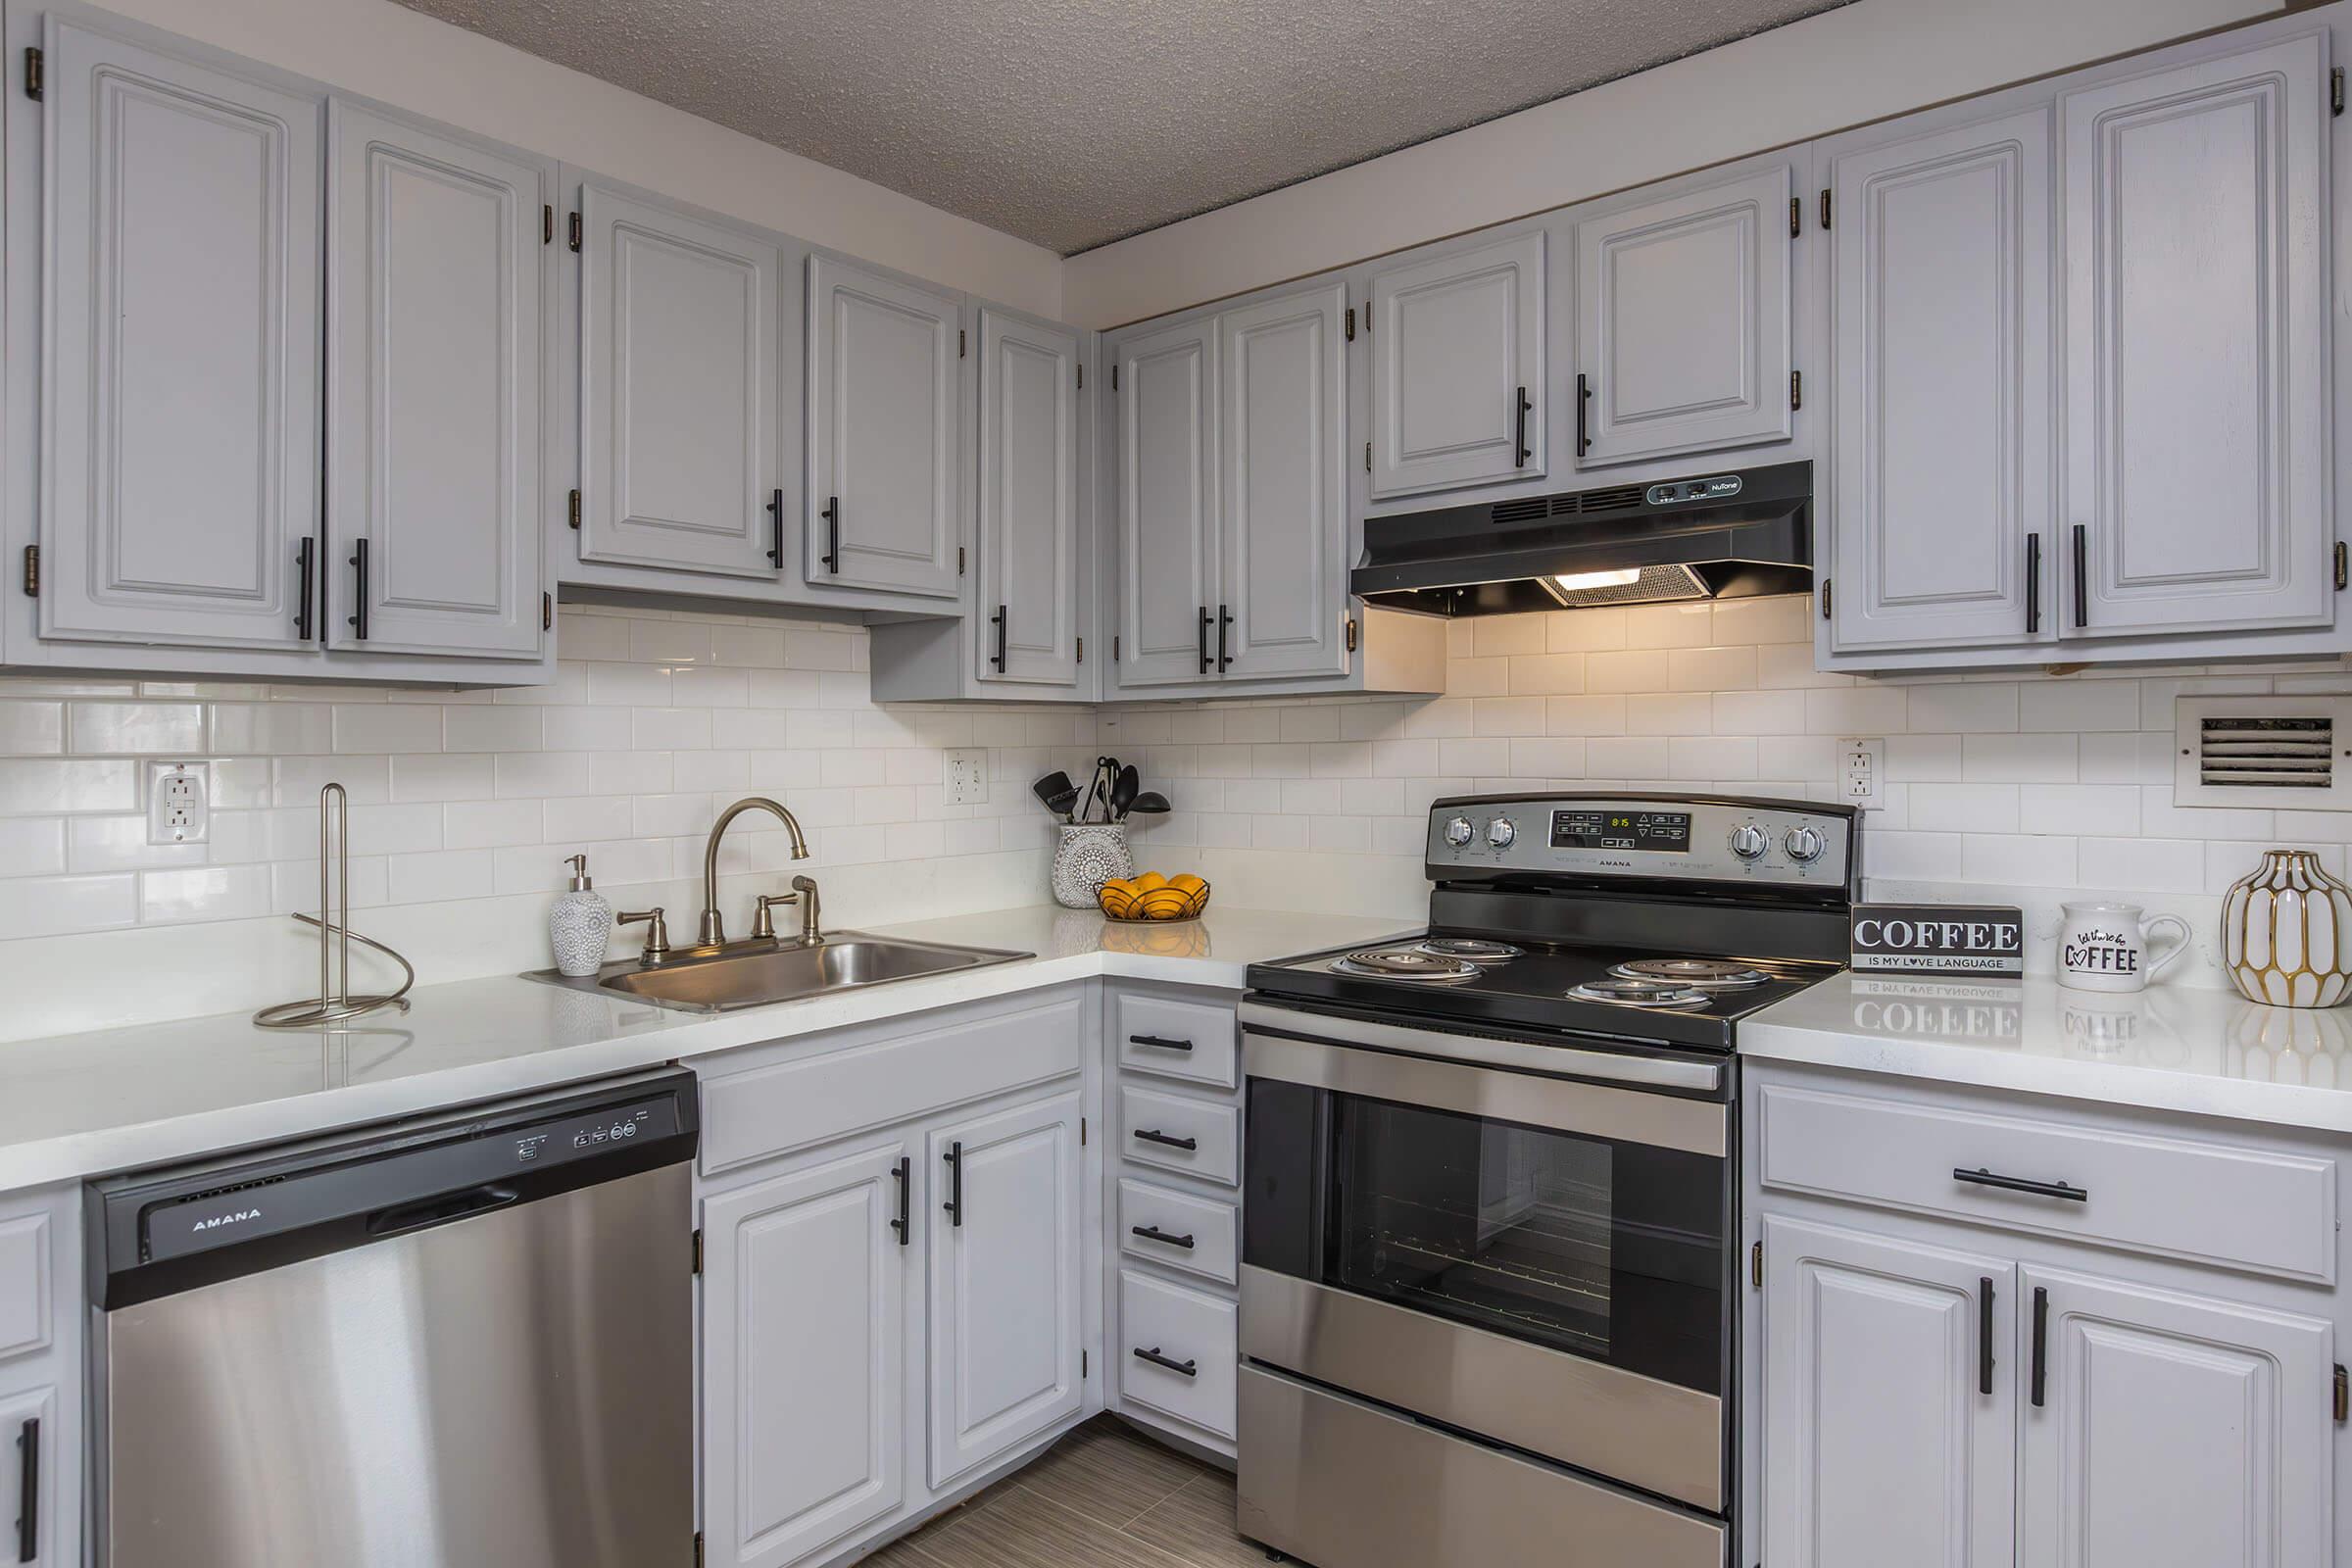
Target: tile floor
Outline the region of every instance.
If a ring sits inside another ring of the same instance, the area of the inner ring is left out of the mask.
[[[1114,1418],[1099,1417],[1062,1440],[1044,1457],[867,1560],[864,1568],[1266,1568],[1265,1551],[1240,1538],[1234,1528],[1235,1494],[1232,1476],[1151,1442]]]

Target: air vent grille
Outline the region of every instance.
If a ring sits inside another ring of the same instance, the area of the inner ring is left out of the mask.
[[[1544,519],[1553,510],[1549,499],[1542,497],[1531,497],[1494,504],[1491,510],[1491,522],[1498,527]]]
[[[2352,739],[2352,696],[2284,694],[2265,697],[2181,696],[2176,701],[2176,803],[2181,805],[2314,809],[2352,809],[2352,760],[2344,756]]]
[[[2208,717],[2200,721],[2198,767],[2202,784],[2226,787],[2260,785],[2325,790],[2330,786],[2335,746],[2332,719],[2326,717],[2283,717],[2251,715],[2240,717]]]
[[[1575,510],[1587,513],[1614,511],[1643,505],[1646,493],[1642,486],[1634,485],[1614,488],[1586,491],[1576,495],[1561,497],[1561,501],[1575,503]]]

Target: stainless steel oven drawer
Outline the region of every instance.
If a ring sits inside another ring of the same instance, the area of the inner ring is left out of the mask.
[[[1439,1564],[1500,1568],[1562,1568],[1562,1564],[1640,1565],[1643,1568],[1725,1568],[1730,1534],[1722,1522],[1653,1502],[1553,1467],[1466,1441],[1372,1406],[1245,1364],[1239,1376],[1239,1528],[1244,1535],[1302,1561],[1358,1568],[1429,1568]]]

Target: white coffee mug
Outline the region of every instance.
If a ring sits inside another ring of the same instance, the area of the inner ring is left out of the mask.
[[[2079,990],[2112,993],[2137,993],[2186,951],[2190,935],[2188,924],[2177,916],[2165,914],[2144,920],[2141,906],[2127,903],[2066,903],[2058,939],[2058,979],[2062,985]],[[2173,935],[2170,945],[2151,957],[2150,937],[2169,929]]]

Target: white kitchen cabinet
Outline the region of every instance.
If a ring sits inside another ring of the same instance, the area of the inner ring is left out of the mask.
[[[904,1417],[908,1349],[905,1330],[908,1280],[920,1271],[911,1246],[912,1146],[889,1138],[847,1152],[804,1156],[771,1177],[707,1200],[704,1205],[705,1507],[707,1559],[729,1568],[780,1568],[803,1560],[899,1508],[906,1496]]]
[[[1540,230],[1373,271],[1366,313],[1371,362],[1370,495],[1379,500],[1436,490],[1541,477],[1545,472],[1545,235]]]
[[[2330,1561],[2335,1432],[2330,1416],[2333,1327],[2321,1319],[2073,1271],[2028,1266],[2020,1274],[2027,1349],[2029,1394],[2020,1436],[2018,1565],[2027,1568],[2291,1568]]]
[[[1196,682],[1212,674],[1209,629],[1216,578],[1218,474],[1214,320],[1205,318],[1123,341],[1114,352],[1119,451],[1116,465],[1118,683],[1125,687]]]
[[[932,1198],[925,1220],[929,1237],[930,1482],[936,1490],[1078,1413],[1082,1400],[1080,1095],[1073,1091],[933,1128],[927,1135]]]
[[[2163,69],[2064,91],[2059,99],[2065,288],[2063,515],[2070,527],[2068,632],[2089,636],[2323,625],[2332,618],[2328,479],[2335,432],[2329,428],[2328,35],[2313,30],[2249,47],[2221,47]]]
[[[76,1186],[0,1196],[0,1561],[39,1568],[79,1568],[83,1561],[83,1329],[87,1319],[80,1262],[81,1193]],[[21,1555],[24,1536],[29,1536],[30,1555]]]
[[[592,180],[581,189],[579,392],[580,443],[579,554],[585,561],[773,580],[784,558],[783,479],[778,459],[780,256],[775,245],[756,232],[705,220]]]
[[[540,440],[543,303],[552,251],[542,222],[553,195],[553,164],[457,137],[340,98],[327,106],[328,560],[318,562],[330,647],[517,657],[536,656],[545,632],[542,576],[543,444]]]
[[[323,99],[263,72],[248,75],[204,51],[183,55],[48,17],[40,127],[46,141],[42,432],[39,628],[43,638],[296,651],[316,639],[317,602],[305,604],[299,551],[319,562],[320,188]],[[42,224],[44,204],[12,178],[10,226]]]
[[[5,1562],[36,1568],[78,1568],[79,1558],[72,1548],[80,1532],[68,1504],[78,1492],[64,1469],[68,1461],[57,1388],[46,1387],[0,1395],[0,1530],[5,1530]],[[31,1547],[30,1555],[21,1555],[27,1540]]]
[[[1080,636],[1078,474],[1080,336],[1075,330],[1046,327],[994,309],[979,312],[979,419],[977,518],[977,614],[968,629],[977,640],[974,666],[982,681],[1069,687],[1078,681]]]
[[[1579,214],[1573,225],[1576,329],[1572,416],[1577,466],[1592,467],[1787,440],[1792,435],[1791,270],[1793,181],[1789,162],[1778,157],[1604,202]]]
[[[956,595],[960,491],[957,464],[959,303],[956,298],[818,255],[808,265],[806,576],[809,584],[945,597]]]
[[[2056,639],[2058,619],[2049,590],[2058,538],[2052,524],[2051,116],[2046,104],[1974,124],[1863,132],[1823,148],[1837,221],[1831,235],[1835,455],[1828,470],[1834,647],[1845,650],[2025,643]]]
[[[2016,1266],[1999,1258],[1795,1220],[1767,1216],[1760,1232],[1769,1268],[1765,1298],[1763,1560],[1780,1568],[2001,1568],[2011,1564],[2014,1522]]]

